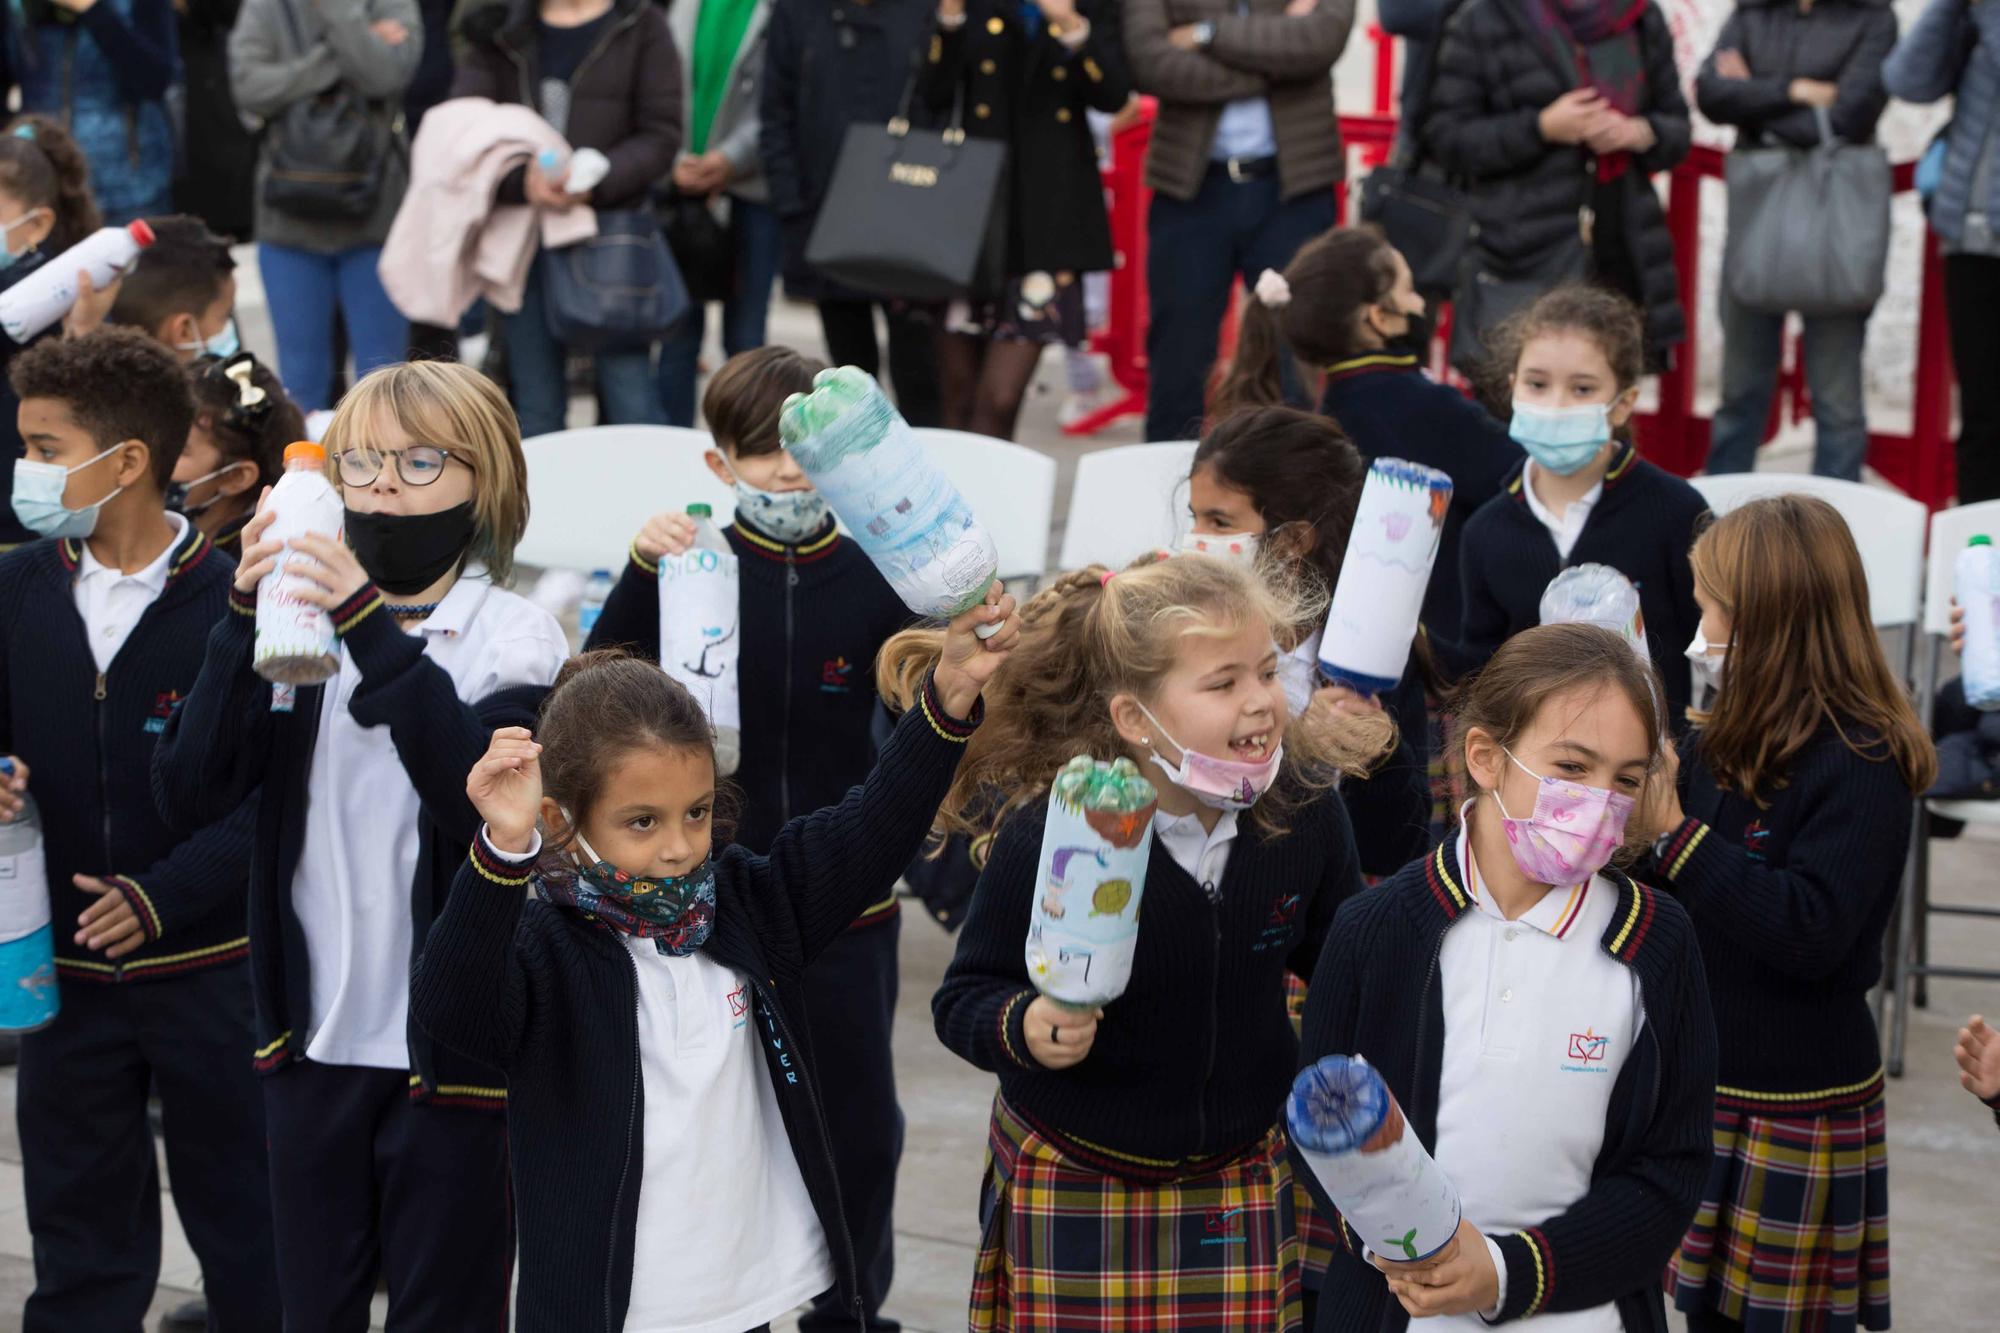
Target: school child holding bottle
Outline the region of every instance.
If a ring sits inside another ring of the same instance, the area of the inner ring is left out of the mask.
[[[1418,1264],[1387,1260],[1388,1238],[1357,1234],[1302,1164],[1319,1207],[1338,1220],[1341,1238],[1319,1300],[1320,1333],[1420,1327],[1467,1332],[1533,1316],[1532,1327],[1566,1333],[1625,1333],[1666,1328],[1660,1276],[1700,1198],[1715,1081],[1715,1031],[1694,930],[1678,904],[1611,867],[1612,857],[1644,846],[1635,815],[1657,774],[1663,725],[1655,675],[1618,634],[1590,625],[1532,627],[1509,640],[1457,694],[1455,740],[1465,773],[1459,833],[1336,914],[1309,990],[1302,1049],[1306,1063],[1333,1053],[1363,1056],[1389,1085],[1410,1128],[1459,1192],[1464,1220],[1443,1251]]]
[[[933,1010],[940,1039],[958,1056],[1000,1076],[981,1200],[982,1235],[969,1308],[972,1329],[1163,1328],[1297,1329],[1301,1322],[1300,1254],[1290,1174],[1276,1117],[1296,1066],[1297,1042],[1286,1008],[1286,973],[1310,974],[1336,906],[1361,888],[1346,808],[1329,789],[1338,772],[1360,772],[1389,746],[1391,728],[1382,716],[1289,718],[1275,635],[1309,618],[1310,603],[1236,563],[1178,555],[1114,572],[1096,566],[1064,575],[1026,606],[1022,644],[987,689],[987,715],[944,804],[941,823],[958,828],[971,808],[998,831]],[[1079,753],[1134,760],[1158,791],[1134,962],[1125,993],[1096,1012],[1067,1009],[1036,993],[1024,960],[1050,781],[1064,762]],[[904,695],[937,650],[934,635],[910,630],[883,651],[884,692]]]
[[[1527,455],[1503,486],[1467,523],[1460,548],[1463,618],[1458,644],[1447,649],[1455,671],[1482,665],[1506,638],[1540,622],[1539,601],[1549,582],[1565,567],[1587,563],[1605,564],[1625,575],[1638,589],[1651,657],[1663,683],[1670,726],[1678,730],[1690,697],[1689,666],[1681,651],[1699,623],[1687,553],[1706,504],[1693,486],[1638,457],[1629,433],[1644,369],[1644,326],[1639,309],[1623,296],[1599,286],[1568,284],[1547,291],[1496,335],[1496,366],[1505,368],[1512,396],[1511,436]]]
[[[0,820],[18,817],[22,792],[33,796],[41,819],[56,976],[8,977],[8,984],[56,986],[61,1008],[49,1025],[21,1037],[15,1112],[36,1277],[19,1325],[30,1333],[139,1328],[155,1295],[161,1244],[160,1184],[147,1109],[149,1083],[159,1094],[174,1206],[202,1269],[212,1326],[222,1333],[274,1329],[281,1317],[270,1239],[264,1115],[245,1056],[254,1043],[244,896],[251,850],[249,811],[219,801],[203,819],[174,828],[156,810],[149,778],[154,747],[178,700],[194,685],[211,629],[226,613],[230,565],[197,529],[165,508],[164,494],[194,411],[183,370],[170,352],[135,332],[105,329],[77,338],[40,340],[11,359],[11,376],[28,456],[14,464],[13,513],[42,539],[0,557],[0,751],[15,763],[0,791]],[[17,899],[29,886],[10,880],[6,893]]]
[[[810,391],[821,363],[774,345],[733,356],[710,378],[702,413],[715,441],[706,464],[736,495],[736,518],[723,535],[739,560],[741,759],[730,781],[743,793],[732,841],[760,855],[795,814],[833,805],[866,777],[875,760],[873,664],[880,647],[914,617],[863,551],[840,533],[823,498],[779,442],[778,414],[789,395]],[[815,1044],[825,1066],[840,1069],[842,1094],[825,1107],[849,1229],[854,1237],[867,1316],[874,1327],[893,1278],[893,1202],[904,1133],[890,1045],[899,984],[900,908],[892,885],[887,885],[805,973],[809,1014],[819,1015]],[[630,559],[585,646],[589,650],[619,645],[657,660],[661,649],[659,559],[685,551],[695,538],[695,522],[677,509],[650,519],[633,542]],[[848,1321],[829,1291],[805,1329]]]
[[[1196,449],[1189,481],[1191,528],[1181,550],[1230,558],[1252,568],[1262,559],[1280,562],[1289,578],[1304,578],[1328,597],[1336,586],[1367,467],[1339,426],[1328,418],[1283,407],[1245,408],[1215,422]],[[1416,661],[1387,700],[1321,681],[1318,664],[1322,619],[1285,630],[1286,651],[1280,661],[1280,677],[1293,716],[1318,708],[1346,715],[1386,712],[1399,729],[1396,748],[1370,773],[1343,781],[1339,788],[1354,828],[1361,869],[1365,875],[1389,875],[1427,847],[1431,797],[1424,753],[1425,713],[1422,669]]]
[[[1674,1300],[1694,1331],[1889,1328],[1888,1203],[1883,1066],[1868,990],[1881,976],[1883,930],[1896,902],[1913,821],[1913,798],[1933,782],[1937,755],[1870,625],[1866,579],[1852,535],[1835,509],[1809,496],[1776,496],[1725,513],[1693,545],[1692,564],[1702,621],[1686,653],[1716,692],[1706,712],[1696,712],[1677,788],[1661,785],[1657,879],[1692,917],[1714,999],[1720,1048],[1711,1161],[1699,1211],[1672,1267]]]
[[[254,515],[264,488],[275,485],[281,474],[285,445],[305,438],[304,418],[274,373],[247,350],[228,358],[203,357],[187,369],[196,404],[195,420],[175,471],[168,502],[231,557],[240,557],[241,533]]]
[[[463,783],[496,727],[526,725],[568,652],[554,618],[504,587],[528,509],[517,422],[502,393],[474,369],[450,362],[411,362],[371,371],[343,400],[326,433],[327,470],[343,498],[345,542],[308,534],[290,545],[311,559],[302,599],[328,611],[338,638],[339,672],[322,685],[274,686],[251,670],[258,585],[282,551],[265,535],[275,515],[267,506],[247,525],[229,610],[210,636],[206,660],[156,752],[154,789],[168,820],[186,825],[254,798],[250,931],[258,1026],[256,1047],[272,1160],[270,1203],[287,1329],[344,1333],[366,1329],[379,1269],[388,1279],[391,1323],[429,1329],[488,1329],[505,1324],[514,1242],[502,1117],[507,1092],[498,1071],[439,1046],[409,1021],[409,970],[479,825]]]
[[[412,982],[412,1013],[437,1040],[504,1071],[509,1085],[509,1139],[522,1226],[521,1328],[753,1330],[832,1286],[850,1328],[865,1315],[824,1114],[841,1095],[842,1072],[816,1059],[817,1039],[839,1016],[813,1013],[802,977],[810,962],[890,887],[917,849],[980,720],[980,691],[1020,635],[1011,600],[995,584],[986,602],[951,623],[942,653],[867,779],[834,806],[792,819],[764,856],[719,836],[713,734],[694,697],[650,662],[608,651],[587,654],[566,666],[535,728],[499,728],[465,784],[484,826],[417,963]]]

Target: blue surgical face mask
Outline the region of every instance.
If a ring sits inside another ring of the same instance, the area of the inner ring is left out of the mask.
[[[102,506],[120,494],[125,487],[118,487],[98,501],[79,509],[66,508],[63,501],[69,477],[75,472],[90,467],[117,452],[117,445],[86,462],[67,469],[55,464],[19,459],[14,464],[12,506],[16,516],[24,526],[44,537],[60,539],[82,539],[91,536],[95,529]]]
[[[235,357],[242,349],[233,314],[226,322],[223,328],[214,335],[199,343],[177,343],[178,350],[197,356],[207,355],[226,360]]]
[[[1566,408],[1549,408],[1527,403],[1518,398],[1514,399],[1510,435],[1539,466],[1559,475],[1571,475],[1588,465],[1612,438],[1608,403],[1595,403]]]
[[[9,268],[34,247],[28,246],[17,252],[12,247],[11,236],[14,229],[24,225],[37,214],[45,210],[33,209],[14,221],[0,226],[0,271]]]

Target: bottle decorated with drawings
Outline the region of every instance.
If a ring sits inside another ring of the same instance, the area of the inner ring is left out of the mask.
[[[37,805],[25,790],[20,794],[23,805],[13,818],[0,823],[0,1032],[21,1033],[38,1029],[53,1021],[60,1009],[60,997],[54,962],[51,911],[44,846]],[[13,759],[0,758],[0,779],[11,779],[16,771]]]
[[[696,524],[696,540],[683,552],[661,558],[659,592],[662,668],[701,703],[716,734],[716,764],[718,776],[732,775],[740,763],[740,700],[738,678],[740,591],[738,559],[712,520],[712,508],[706,504],[690,504],[686,511]]]
[[[1025,955],[1029,977],[1038,990],[1058,1004],[1089,1009],[1118,998],[1128,985],[1136,948],[1139,914],[1150,856],[1152,819],[1158,794],[1129,757],[1106,763],[1079,754],[1059,770],[1051,786]]]
[[[1394,687],[1402,678],[1420,616],[1454,486],[1448,473],[1401,459],[1377,458],[1366,476],[1320,648],[1320,669],[1328,679],[1376,696]]]
[[[948,619],[980,605],[998,570],[998,552],[993,540],[954,485],[926,454],[915,435],[870,375],[852,366],[821,371],[810,394],[793,394],[780,411],[780,439],[841,521],[909,608],[920,615]],[[978,628],[982,638],[998,630],[997,623]]]
[[[1297,1075],[1285,1112],[1292,1143],[1346,1220],[1368,1246],[1383,1258],[1414,1263],[1438,1253],[1457,1232],[1463,1208],[1456,1188],[1421,1143],[1380,1074],[1363,1057],[1334,1054],[1323,1057]]]
[[[285,549],[258,585],[253,667],[257,674],[275,684],[293,686],[321,683],[339,672],[339,660],[332,617],[326,610],[301,600],[297,594],[303,581],[293,569],[315,563],[300,551]],[[343,530],[344,508],[339,493],[325,475],[326,452],[319,444],[295,441],[284,449],[285,471],[265,502],[276,515],[265,533],[265,539],[284,543],[310,533],[338,539]]]

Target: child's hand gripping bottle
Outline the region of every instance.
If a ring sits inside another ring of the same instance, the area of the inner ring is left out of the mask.
[[[1419,620],[1453,487],[1450,476],[1441,471],[1399,459],[1377,458],[1367,473],[1320,648],[1320,669],[1328,679],[1373,696],[1393,688],[1402,677]]]
[[[1394,1261],[1413,1262],[1430,1257],[1449,1242],[1459,1227],[1463,1209],[1456,1190],[1407,1124],[1400,1107],[1378,1072],[1359,1056],[1329,1055],[1297,1074],[1287,1109],[1287,1124],[1292,1141],[1344,1218],[1374,1253]]]
[[[305,554],[289,549],[280,552],[275,566],[258,584],[253,669],[273,683],[294,686],[321,683],[340,669],[332,617],[327,611],[298,599],[297,590],[302,581],[292,567],[314,563]],[[324,474],[325,452],[318,444],[297,441],[284,450],[285,472],[265,502],[277,515],[265,532],[265,539],[286,542],[311,532],[338,540],[343,529],[344,507],[338,492]]]
[[[1059,771],[1052,783],[1025,954],[1030,979],[1040,992],[1059,1004],[1088,1010],[1120,997],[1128,984],[1136,947],[1139,914],[1149,861],[1152,821],[1158,794],[1128,757],[1106,764],[1078,754]]]

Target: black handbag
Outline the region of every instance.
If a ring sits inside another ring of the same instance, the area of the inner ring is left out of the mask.
[[[1003,184],[1007,149],[1001,141],[968,137],[963,128],[963,91],[956,95],[949,125],[942,131],[911,128],[909,110],[916,84],[914,75],[904,94],[902,111],[884,127],[858,123],[849,127],[805,250],[805,262],[832,280],[869,295],[927,303],[998,292],[1004,259]]]
[[[386,165],[392,153],[401,152],[400,116],[392,102],[372,103],[343,81],[325,92],[290,104],[266,125],[265,159],[267,168],[262,194],[264,204],[280,212],[308,219],[361,220],[372,216],[382,193]],[[289,0],[277,1],[295,50],[308,51]]]
[[[1418,125],[1406,126],[1407,153],[1398,152],[1363,180],[1360,213],[1363,220],[1376,225],[1411,265],[1415,288],[1428,294],[1449,292],[1457,283],[1466,252],[1479,232],[1468,198],[1433,164],[1427,166]],[[1427,68],[1421,106],[1428,103],[1430,87],[1436,76],[1435,57]],[[1459,6],[1454,2],[1440,21],[1439,32]]]
[[[598,236],[560,249],[545,251],[538,266],[547,325],[552,338],[571,350],[615,350],[646,346],[667,332],[690,308],[688,289],[662,235],[660,221],[650,209],[597,211]]]
[[[673,191],[664,200],[662,228],[669,250],[686,283],[691,302],[727,301],[736,295],[737,259],[735,227],[718,216],[710,200]]]

